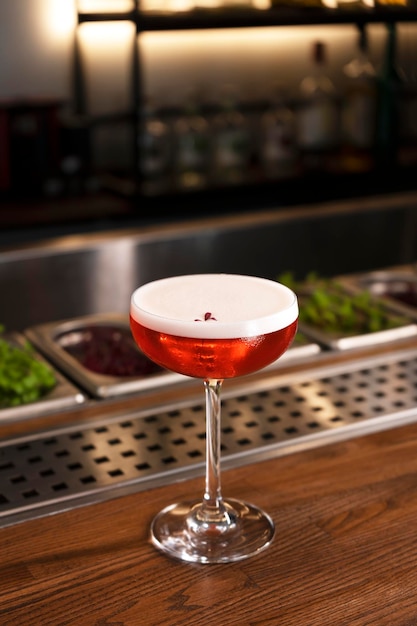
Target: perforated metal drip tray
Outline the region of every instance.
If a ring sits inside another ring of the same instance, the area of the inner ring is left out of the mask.
[[[29,519],[169,483],[204,473],[205,455],[205,413],[202,390],[202,404],[189,401],[141,413],[114,415],[99,423],[80,424],[40,435],[3,442],[0,446],[0,527]],[[225,469],[385,429],[417,420],[417,350],[403,351],[297,373],[266,378],[260,383],[242,381],[242,387],[229,393],[225,381],[222,411],[222,465]]]

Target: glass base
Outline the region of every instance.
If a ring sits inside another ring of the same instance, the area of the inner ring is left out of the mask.
[[[241,560],[255,555],[269,546],[274,536],[274,525],[272,520],[265,512],[250,504],[231,499],[222,501],[222,513],[220,520],[218,514],[207,515],[207,510],[203,508],[201,501],[174,504],[164,509],[154,518],[151,528],[151,541],[158,549],[172,557],[185,561],[203,563],[225,563]]]

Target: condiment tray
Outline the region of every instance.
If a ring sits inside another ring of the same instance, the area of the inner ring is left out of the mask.
[[[327,333],[308,325],[300,322],[300,329],[304,332],[308,333],[312,338],[324,348],[336,350],[345,350],[371,346],[396,341],[417,335],[417,325],[412,323],[392,329],[359,335],[342,335]]]
[[[127,316],[115,313],[99,314],[43,324],[31,327],[25,330],[26,337],[50,360],[62,371],[95,398],[107,398],[120,396],[178,383],[190,381],[188,377],[162,369],[146,375],[123,376],[98,373],[84,366],[82,362],[69,353],[67,348],[76,346],[77,340],[82,341],[83,333],[90,328],[111,327],[124,333],[129,330],[129,322]],[[146,359],[135,345],[136,353]]]
[[[86,401],[86,396],[57,370],[54,366],[47,362],[39,352],[32,345],[33,355],[39,361],[48,364],[56,379],[56,386],[44,395],[44,396],[33,402],[10,407],[0,408],[0,421],[15,421],[38,417],[53,412],[76,406],[82,404]],[[6,341],[17,347],[24,347],[28,340],[21,333],[15,332],[10,332],[3,336]]]
[[[355,293],[366,290],[385,302],[390,309],[413,319],[417,319],[417,272],[415,267],[411,265],[401,265],[368,272],[357,273],[339,276],[338,280],[343,287],[352,293]]]
[[[411,317],[406,311],[400,310],[389,301],[378,296],[375,299],[383,311],[387,320],[393,321],[398,320],[397,324],[390,328],[373,332],[355,333],[350,334],[342,332],[327,331],[317,327],[304,321],[299,322],[299,330],[315,341],[324,348],[336,350],[345,350],[370,346],[392,342],[417,335],[417,325]],[[347,295],[353,295],[364,291],[363,287],[352,288],[347,285],[340,277],[334,279]],[[306,301],[302,294],[299,298],[301,309]]]

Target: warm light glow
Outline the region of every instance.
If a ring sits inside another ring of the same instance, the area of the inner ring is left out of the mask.
[[[109,57],[116,56],[121,49],[125,49],[127,43],[130,39],[134,27],[132,23],[127,21],[112,21],[114,22],[86,23],[82,24],[79,29],[79,33],[81,44],[90,50],[94,49]]]
[[[112,13],[119,12],[125,12],[133,10],[134,6],[133,0],[78,0],[78,8],[80,12],[89,13],[89,12],[93,13],[106,12]]]
[[[271,0],[253,0],[252,3],[253,8],[255,8],[261,10],[266,10],[270,8],[271,8]]]
[[[86,87],[89,112],[93,114],[105,113],[127,109],[131,106],[131,71],[136,33],[135,26],[131,21],[124,21],[101,22],[97,23],[93,22],[81,24],[78,30],[81,54],[83,59],[83,67],[86,80]]]
[[[313,39],[325,39],[334,40],[334,44],[347,28],[345,25],[339,26],[333,26],[295,27],[269,27],[230,29],[185,31],[144,33],[141,37],[157,56],[158,53],[164,54],[169,51],[176,55],[181,49],[185,51],[186,55],[198,55],[206,49],[221,50],[222,55],[231,53],[238,46],[238,54],[245,49],[249,49],[251,54],[256,54],[260,47],[264,49],[274,45],[284,46],[292,54],[297,51],[301,42],[308,46]]]
[[[244,99],[257,99],[270,95],[270,86],[278,81],[288,86],[289,93],[295,91],[306,72],[310,70],[312,42],[320,39],[328,44],[329,73],[340,75],[340,67],[350,59],[357,36],[356,26],[350,25],[320,26],[275,27],[143,33],[138,40],[145,88],[148,94],[171,104],[183,101],[190,85],[194,85],[209,102],[216,99],[222,84],[234,84]]]
[[[169,5],[170,10],[174,12],[182,12],[192,10],[194,7],[194,1],[192,0],[170,0]]]
[[[141,0],[141,10],[144,11],[168,13],[184,12],[192,10],[196,5],[195,0]],[[206,0],[203,0],[202,6],[206,4]],[[211,3],[211,0],[207,1]],[[211,5],[211,9],[212,7],[215,5]]]
[[[44,27],[44,33],[46,38],[51,41],[56,40],[67,39],[73,32],[76,25],[76,16],[74,0],[44,0],[43,4],[42,19]]]
[[[210,9],[210,10],[215,9],[221,6],[221,4],[222,0],[196,0],[195,3],[195,8]]]

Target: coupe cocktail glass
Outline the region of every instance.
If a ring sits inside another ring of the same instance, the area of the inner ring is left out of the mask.
[[[174,504],[162,510],[154,519],[151,528],[151,538],[154,545],[171,556],[190,562],[209,563],[237,561],[258,553],[271,543],[274,533],[274,524],[268,515],[252,504],[222,497],[220,481],[220,423],[221,403],[220,394],[223,380],[256,372],[276,360],[287,350],[297,330],[298,308],[296,295],[285,286],[277,282],[252,276],[228,274],[194,274],[157,280],[141,286],[132,294],[130,316],[132,333],[140,349],[151,359],[163,367],[204,381],[206,404],[206,474],[204,495],[200,500]]]

